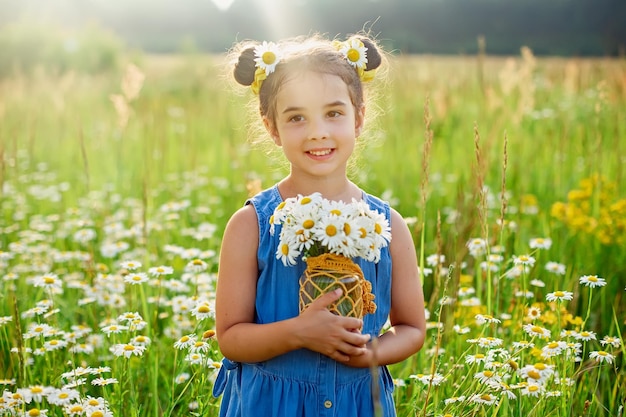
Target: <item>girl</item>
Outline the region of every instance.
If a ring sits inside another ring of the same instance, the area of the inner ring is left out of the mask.
[[[347,178],[347,165],[364,124],[365,110],[363,81],[373,78],[375,69],[382,63],[382,56],[374,42],[366,37],[352,37],[347,42],[330,41],[314,37],[294,39],[275,44],[242,45],[234,71],[235,81],[250,87],[259,96],[261,120],[275,144],[281,148],[290,165],[290,173],[274,186],[254,196],[230,219],[223,237],[219,266],[216,307],[216,328],[219,345],[225,359],[214,386],[214,396],[222,395],[220,416],[322,416],[361,417],[373,416],[379,406],[384,416],[395,416],[392,393],[394,384],[385,365],[399,362],[416,353],[423,345],[425,334],[424,304],[413,239],[403,218],[385,202],[365,192]],[[284,199],[319,192],[325,199],[348,202],[362,199],[374,210],[384,213],[391,226],[392,238],[388,247],[383,249],[378,263],[357,260],[376,297],[377,310],[363,319],[344,317],[332,313],[326,308],[341,296],[340,290],[322,295],[300,314],[298,304],[298,280],[306,265],[300,258],[296,266],[285,266],[276,256],[279,235],[270,233],[270,216]],[[381,335],[381,330],[389,318],[391,327]]]

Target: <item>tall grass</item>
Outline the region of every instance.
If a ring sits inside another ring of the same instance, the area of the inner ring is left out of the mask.
[[[392,79],[381,107],[386,109],[367,138],[354,178],[366,191],[385,196],[407,219],[416,235],[429,317],[427,343],[420,353],[393,367],[399,415],[623,416],[626,375],[623,370],[626,272],[626,190],[622,165],[626,162],[626,63],[622,60],[537,59],[525,48],[518,58],[406,56],[392,60]],[[0,385],[4,386],[0,415],[198,415],[216,415],[218,403],[209,393],[222,359],[214,336],[212,311],[220,236],[226,221],[251,192],[270,185],[286,171],[276,158],[247,144],[246,98],[234,95],[224,87],[219,57],[146,57],[137,64],[144,77],[138,97],[131,97],[121,83],[126,74],[51,76],[42,71],[5,80],[0,84],[0,287]],[[579,281],[590,283],[606,281],[606,286],[592,288]],[[110,96],[118,96],[117,111]]]

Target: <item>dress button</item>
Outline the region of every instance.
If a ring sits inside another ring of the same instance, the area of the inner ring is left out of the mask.
[[[327,409],[332,407],[332,402],[330,400],[326,400],[324,403],[325,408],[327,408]]]

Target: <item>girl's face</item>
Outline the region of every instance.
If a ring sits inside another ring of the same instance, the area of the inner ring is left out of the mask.
[[[320,178],[338,175],[345,177],[347,162],[354,149],[355,141],[361,131],[364,115],[364,108],[356,110],[351,101],[347,86],[339,76],[308,71],[304,71],[285,81],[281,87],[276,98],[276,119],[274,123],[264,118],[265,125],[277,145],[282,147],[284,153],[291,164],[291,173]]]

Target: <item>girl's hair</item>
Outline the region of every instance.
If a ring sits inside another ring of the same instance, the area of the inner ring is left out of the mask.
[[[365,104],[363,83],[356,68],[349,63],[344,54],[340,52],[332,42],[316,35],[311,37],[300,37],[284,40],[278,43],[276,47],[280,50],[281,58],[275,69],[262,83],[258,92],[260,114],[272,123],[276,121],[276,98],[282,85],[290,75],[297,71],[310,71],[339,76],[347,86],[352,103],[356,110],[360,108]],[[255,73],[257,69],[255,61],[255,48],[260,44],[253,42],[243,42],[234,52],[236,61],[233,73],[235,81],[244,86],[251,86],[255,80]],[[366,48],[367,62],[364,71],[370,71],[377,69],[383,61],[383,55],[373,40],[366,36],[357,35],[353,37],[361,41]]]

